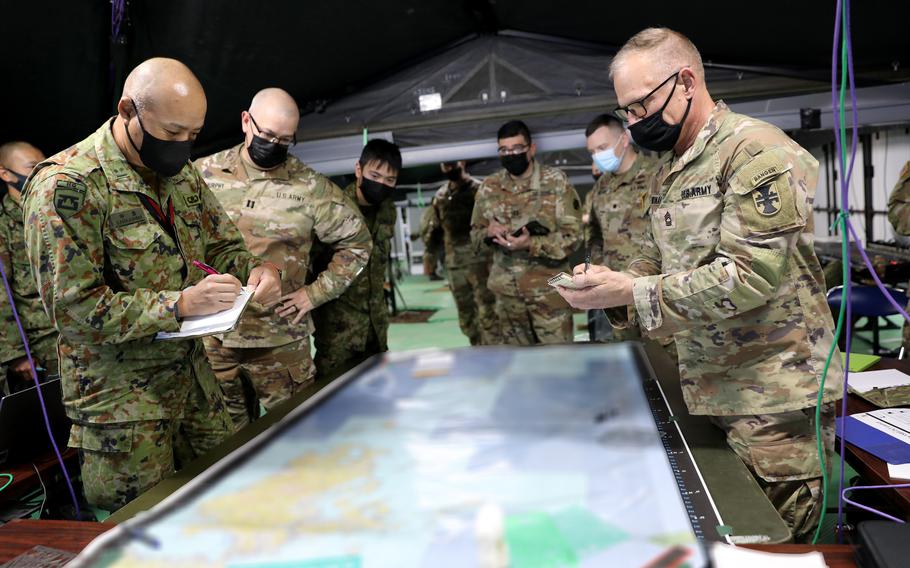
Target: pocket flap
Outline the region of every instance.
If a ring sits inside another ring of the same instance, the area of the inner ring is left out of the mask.
[[[126,453],[132,450],[133,426],[124,427],[90,426],[73,424],[70,436],[70,446],[86,450],[107,453]]]
[[[821,470],[816,441],[813,437],[803,437],[770,444],[754,445],[749,447],[752,460],[752,465],[758,475],[765,481],[774,482],[813,479],[821,476]]]

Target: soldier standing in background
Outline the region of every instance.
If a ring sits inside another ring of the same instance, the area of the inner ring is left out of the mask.
[[[899,235],[910,236],[910,162],[906,163],[900,173],[898,181],[893,189],[888,202],[888,218],[895,232]],[[905,321],[902,330],[902,344],[905,350],[910,348],[910,322]],[[910,310],[909,303],[906,310]]]
[[[199,160],[196,165],[211,190],[241,232],[250,251],[275,264],[282,272],[283,303],[277,310],[252,303],[236,331],[225,335],[204,338],[207,355],[224,393],[227,407],[236,430],[259,416],[260,403],[267,411],[314,382],[315,370],[310,353],[311,319],[309,312],[344,292],[369,259],[372,242],[361,214],[331,181],[288,154],[297,129],[300,112],[293,98],[282,89],[270,88],[258,92],[240,118],[245,140],[239,145]],[[311,247],[316,238],[331,250],[333,256],[326,269],[310,285],[304,285],[310,264]]]
[[[540,164],[535,158],[536,146],[526,125],[520,121],[509,121],[501,127],[497,135],[499,156],[504,169],[486,178],[477,193],[472,219],[472,241],[478,254],[488,247],[494,248],[493,264],[488,282],[489,289],[496,295],[496,311],[500,321],[503,343],[511,345],[526,345],[546,343],[565,343],[573,341],[572,310],[547,283],[549,278],[560,271],[569,269],[568,258],[581,242],[581,205],[577,193],[562,171]]]
[[[313,312],[314,325],[315,363],[318,382],[329,382],[373,355],[387,351],[389,312],[385,297],[385,290],[391,246],[397,214],[392,197],[401,166],[401,155],[397,146],[383,139],[373,139],[364,146],[360,159],[355,165],[355,181],[343,190],[353,207],[359,207],[372,238],[373,248],[368,264],[355,278],[350,287],[339,297],[322,305]],[[314,253],[313,272],[320,273],[328,263],[326,246],[320,246],[318,253]]]
[[[6,193],[0,197],[0,256],[22,326],[28,340],[31,353],[39,375],[52,376],[58,373],[57,352],[57,334],[44,309],[30,268],[25,245],[21,194],[26,180],[36,165],[46,158],[40,151],[28,142],[8,142],[0,147],[0,180],[6,187]],[[32,384],[31,369],[6,290],[0,287],[0,393],[17,391]]]

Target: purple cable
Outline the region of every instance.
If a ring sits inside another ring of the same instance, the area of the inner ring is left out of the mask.
[[[844,0],[844,24],[846,32],[845,37],[847,61],[847,74],[851,98],[852,138],[850,163],[847,175],[842,177],[842,215],[846,210],[849,183],[855,163],[857,144],[858,113],[853,64],[852,43],[850,29],[850,0]],[[847,503],[880,516],[900,523],[904,521],[868,506],[862,505],[847,498],[846,494],[850,491],[872,489],[893,489],[910,487],[910,484],[863,486],[844,488],[844,470],[845,452],[842,447],[840,459],[841,467],[839,488],[838,519],[838,528],[842,527],[843,503]],[[849,247],[851,235],[856,242],[856,248],[869,271],[876,285],[882,292],[886,300],[909,323],[910,315],[891,295],[879,277],[863,246],[850,218],[846,216],[845,225],[848,233],[845,237]],[[852,283],[849,278],[845,284],[847,319],[846,342],[847,347],[842,404],[842,416],[847,416],[846,405],[848,390],[849,353],[851,342],[851,306],[849,300],[850,290]],[[832,66],[832,101],[836,101],[836,66],[837,54],[836,49],[841,13],[841,6],[839,2],[836,20],[835,49]],[[835,137],[840,148],[840,135],[836,102],[833,111],[835,122]],[[846,419],[842,424],[841,438],[845,441],[847,423]],[[842,531],[838,530],[838,540],[842,543],[843,536]],[[844,259],[844,263],[849,267],[849,257]],[[843,172],[843,159],[841,155],[841,171]]]
[[[63,475],[73,502],[77,519],[81,519],[81,511],[64,461],[54,438],[39,379],[37,375],[36,368],[24,330],[15,303],[4,264],[0,259],[0,271],[13,314],[22,340],[30,367],[32,378],[35,384],[45,424],[49,438],[57,459],[61,467]]]
[[[893,485],[856,486],[844,489],[841,494],[841,497],[843,501],[861,509],[901,524],[905,524],[904,520],[894,517],[876,509],[856,502],[847,498],[846,494],[849,492],[859,490],[910,488],[910,484],[895,484]]]

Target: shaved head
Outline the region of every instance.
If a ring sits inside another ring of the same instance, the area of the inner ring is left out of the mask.
[[[22,141],[13,141],[0,145],[0,188],[5,184],[13,199],[19,200],[19,192],[14,186],[30,174],[38,163],[42,162],[45,158],[42,152],[30,143]]]
[[[288,118],[299,119],[299,109],[295,101],[291,95],[284,90],[279,88],[267,88],[258,92],[253,98],[249,106],[249,110],[256,118],[262,113],[273,113],[283,115]]]
[[[33,145],[24,141],[12,141],[0,145],[0,167],[9,168],[15,168],[14,162],[24,154],[36,155],[41,155],[41,152]]]
[[[187,66],[178,60],[166,58],[152,58],[138,65],[128,76],[125,82],[122,97],[132,99],[140,110],[153,109],[161,105],[184,104],[188,102],[197,103],[201,100],[205,105],[205,96],[201,83]]]
[[[656,67],[652,70],[658,75],[668,75],[675,72],[684,67],[690,67],[699,79],[704,83],[704,70],[701,56],[694,44],[685,36],[668,28],[646,28],[633,36],[625,43],[610,63],[609,74],[612,79],[618,69],[626,64],[627,60],[632,56],[646,57]]]
[[[275,87],[262,89],[254,96],[247,110],[241,113],[241,124],[244,135],[244,141],[243,156],[250,161],[249,148],[255,137],[271,143],[275,143],[288,147],[296,141],[296,134],[300,115],[298,106],[292,96],[285,90]],[[260,164],[268,162],[260,160]]]

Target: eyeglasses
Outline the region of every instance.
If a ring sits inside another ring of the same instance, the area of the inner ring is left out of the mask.
[[[264,130],[259,127],[252,115],[248,111],[251,121],[262,137],[271,143],[275,143],[286,146],[296,145],[296,134],[289,137],[281,137],[270,131]]]
[[[640,99],[622,107],[615,108],[613,112],[616,117],[625,122],[628,122],[629,116],[633,116],[638,119],[646,118],[647,114],[646,101],[665,85],[669,80],[678,78],[682,68],[668,77],[646,95]],[[670,97],[675,89],[675,84],[671,92]],[[669,95],[667,100],[669,101]]]
[[[513,155],[521,154],[527,152],[531,146],[528,145],[515,145],[517,146],[505,147],[500,147],[496,150],[500,156]]]

